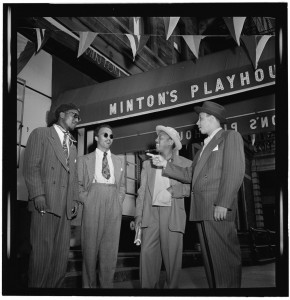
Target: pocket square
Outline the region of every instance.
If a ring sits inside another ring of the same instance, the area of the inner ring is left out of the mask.
[[[216,147],[212,150],[214,151],[218,151],[218,145],[216,145]]]
[[[123,170],[123,168],[121,168],[121,173]]]

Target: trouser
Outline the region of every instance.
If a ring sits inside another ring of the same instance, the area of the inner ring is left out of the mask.
[[[163,259],[166,271],[166,280],[165,287],[170,288],[178,288],[179,276],[182,263],[183,237],[183,233],[171,231],[169,229],[169,220],[171,209],[171,207],[155,207],[153,206],[151,210],[152,214],[151,222],[150,226],[146,228],[142,228],[141,259],[140,257],[140,272],[141,288],[157,288],[159,280],[161,268],[162,260]]]
[[[116,187],[116,185],[110,184],[92,183],[88,196],[84,204],[83,212],[82,231],[82,235],[81,239],[83,256],[83,264],[82,268],[83,272],[83,288],[96,288],[97,284],[96,269],[97,257],[99,261],[99,282],[101,288],[112,288],[114,276],[117,261],[122,211]]]
[[[59,217],[53,214],[47,213],[42,216],[38,211],[34,210],[31,216],[30,239],[32,248],[29,265],[28,276],[29,277],[28,284],[29,287],[40,288],[58,288],[62,287],[66,272],[70,243],[70,222],[67,218],[65,209],[61,217]]]
[[[241,262],[241,252],[236,227],[234,222],[222,221],[208,221],[197,222],[197,225],[205,269],[208,282],[210,288],[241,288],[241,277],[242,273]]]

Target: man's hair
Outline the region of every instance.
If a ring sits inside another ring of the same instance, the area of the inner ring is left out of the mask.
[[[55,120],[58,121],[60,113],[63,112],[65,112],[71,110],[76,110],[80,112],[80,109],[73,103],[69,103],[65,104],[62,104],[56,108],[55,113]]]
[[[94,137],[98,136],[99,132],[102,128],[108,128],[112,130],[112,127],[110,125],[106,124],[103,124],[99,126],[94,129]]]

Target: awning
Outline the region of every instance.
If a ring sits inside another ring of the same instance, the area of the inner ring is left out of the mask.
[[[248,56],[242,46],[209,55],[199,58],[196,62],[188,61],[136,75],[124,78],[117,79],[98,84],[64,92],[59,96],[52,109],[63,103],[73,102],[80,107],[82,120],[78,126],[79,127],[117,120],[121,119],[170,109],[203,101],[218,98],[275,84],[275,39],[271,38],[267,44],[260,59],[258,69],[254,70]]]
[[[202,136],[195,125],[197,118],[197,114],[194,114],[192,108],[188,111],[183,109],[182,112],[171,114],[157,114],[152,118],[146,120],[138,118],[134,118],[134,122],[127,122],[123,124],[119,122],[118,126],[114,126],[113,130],[115,138],[112,147],[112,151],[116,154],[138,151],[155,148],[155,144],[156,134],[155,129],[157,125],[161,125],[173,127],[178,131],[181,137],[181,141],[183,145],[201,142],[205,136]],[[243,135],[247,135],[255,133],[275,131],[275,94],[269,94],[225,105],[228,123],[226,129],[235,129]],[[91,147],[93,143],[93,127],[87,131],[87,147]]]

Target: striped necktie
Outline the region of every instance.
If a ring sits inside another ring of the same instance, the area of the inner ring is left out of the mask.
[[[69,134],[68,132],[64,132],[64,137],[62,145],[63,150],[65,155],[66,161],[67,166],[69,166],[69,156],[68,143],[67,143],[69,138]]]
[[[107,152],[104,152],[104,154],[102,162],[102,173],[103,177],[107,179],[107,180],[111,177],[110,172],[107,156]]]

